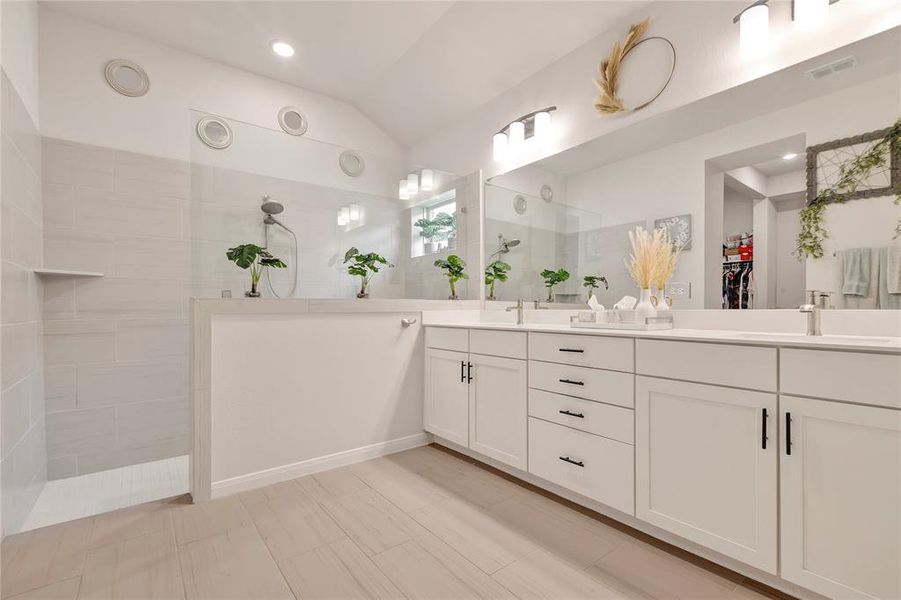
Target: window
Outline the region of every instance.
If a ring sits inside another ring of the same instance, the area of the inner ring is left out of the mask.
[[[411,256],[415,257],[428,255],[454,249],[456,245],[457,229],[457,210],[455,194],[453,190],[431,199],[422,205],[412,209],[411,247]]]

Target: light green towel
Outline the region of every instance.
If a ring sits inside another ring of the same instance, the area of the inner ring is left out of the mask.
[[[897,295],[901,294],[901,247],[897,246],[891,246],[882,250],[883,260],[881,270],[885,277],[887,290],[889,294]]]
[[[842,262],[843,266],[842,275],[842,294],[854,296],[868,296],[870,289],[870,272],[871,248],[858,248],[842,251]]]
[[[893,248],[881,248],[879,255],[880,260],[879,267],[879,274],[878,307],[882,309],[888,309],[897,310],[901,309],[901,294],[892,293],[888,286],[891,284],[892,278],[890,275],[890,269],[898,269],[901,265],[893,260],[891,253]]]

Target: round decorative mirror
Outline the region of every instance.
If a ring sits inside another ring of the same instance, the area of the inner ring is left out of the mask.
[[[527,209],[528,203],[525,197],[521,195],[516,195],[513,200],[513,205],[514,209],[517,214],[521,215],[525,214]]]
[[[278,114],[278,120],[279,124],[284,131],[291,135],[301,136],[307,131],[307,120],[303,113],[297,107],[287,106],[281,109]]]
[[[149,79],[145,71],[137,64],[131,61],[123,59],[114,59],[107,63],[104,70],[105,78],[110,87],[120,94],[131,97],[139,97],[145,95],[149,88]]]
[[[339,155],[339,165],[342,171],[347,175],[351,177],[358,177],[365,171],[365,163],[363,157],[357,153],[351,150],[346,150]]]
[[[232,130],[226,121],[217,117],[211,116],[206,116],[197,121],[196,130],[199,138],[208,146],[215,149],[224,149],[229,147],[233,140]]]
[[[554,193],[552,188],[548,184],[543,184],[540,188],[540,197],[546,202],[552,202]]]

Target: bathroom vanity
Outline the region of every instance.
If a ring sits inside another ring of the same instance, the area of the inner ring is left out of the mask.
[[[693,552],[793,593],[812,592],[835,598],[898,598],[901,593],[901,340],[804,336],[678,329],[662,332],[575,331],[564,325],[511,325],[460,323],[426,327],[424,428],[441,443]]]

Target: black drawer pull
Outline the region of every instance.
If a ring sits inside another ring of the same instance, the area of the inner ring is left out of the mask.
[[[584,382],[571,380],[567,379],[559,379],[559,382],[567,384],[583,386],[585,385]]]
[[[467,383],[471,383],[473,379],[472,374],[472,370],[473,366],[471,362],[467,362]]]
[[[560,455],[559,460],[575,465],[579,467],[584,467],[584,462],[580,461],[577,461],[567,456],[561,456]]]
[[[560,410],[559,413],[562,414],[569,416],[580,418],[585,418],[584,414],[580,413],[572,412],[568,410]]]
[[[791,425],[792,421],[790,412],[785,412],[786,448],[786,455],[791,455],[792,451],[791,430]]]
[[[767,409],[763,407],[762,412],[762,434],[761,439],[762,449],[767,449],[767,443],[768,439],[767,432],[767,424],[768,418]]]
[[[464,383],[466,379],[465,374],[465,361],[461,361],[461,377],[460,381]]]
[[[584,350],[582,349],[561,348],[560,348],[559,349],[560,352],[579,353],[584,353]]]

